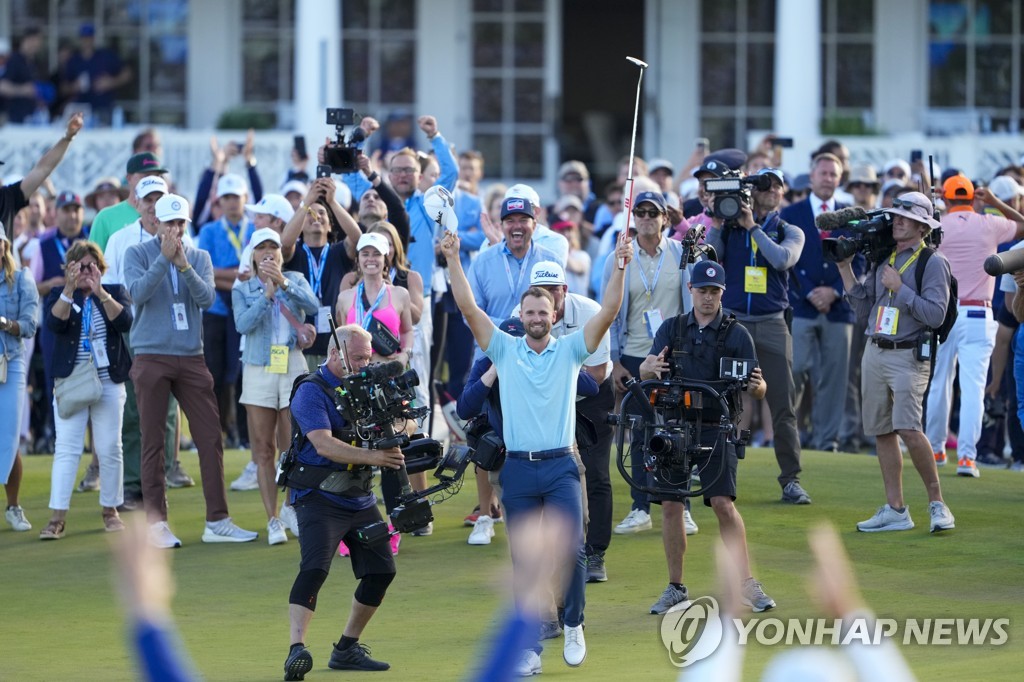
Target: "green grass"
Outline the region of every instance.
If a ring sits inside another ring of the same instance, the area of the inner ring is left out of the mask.
[[[883,500],[877,463],[873,457],[805,452],[803,483],[816,502],[808,507],[780,505],[774,458],[768,450],[751,450],[740,468],[740,509],[745,519],[755,573],[780,606],[770,615],[781,618],[817,616],[806,589],[809,560],[805,531],[823,518],[838,525],[866,597],[881,617],[1010,617],[1010,642],[1002,647],[910,646],[902,649],[920,680],[1019,680],[1024,616],[1024,533],[1021,522],[1023,476],[1016,472],[984,470],[979,480],[956,478],[953,466],[940,470],[945,496],[957,519],[957,530],[937,537],[928,534],[924,491],[913,469],[905,470],[906,498],[919,527],[909,532],[867,535],[854,532],[854,522],[868,517]],[[65,539],[43,543],[36,537],[47,518],[50,457],[26,457],[22,503],[35,530],[24,534],[0,529],[0,564],[3,576],[1,680],[127,680],[135,678],[123,614],[117,605],[96,493],[74,494]],[[170,521],[185,547],[173,552],[177,589],[174,607],[181,638],[195,664],[208,680],[279,680],[287,647],[287,597],[298,563],[298,542],[271,548],[265,544],[265,520],[257,492],[229,493],[232,515],[241,526],[261,531],[259,542],[246,545],[203,545],[200,541],[204,508],[199,488],[169,491]],[[433,537],[403,539],[397,579],[364,636],[377,656],[392,663],[392,679],[458,680],[472,671],[507,600],[509,566],[503,525],[491,546],[468,547],[461,519],[476,502],[471,479],[459,496],[438,507]],[[544,679],[611,680],[671,680],[677,676],[660,642],[657,618],[646,613],[667,582],[659,535],[660,517],[655,511],[655,530],[634,536],[614,536],[607,558],[610,582],[587,586],[588,659],[580,670],[570,670],[560,659],[561,640],[554,640],[544,653]],[[323,590],[307,640],[315,659],[311,680],[342,678],[325,667],[332,642],[339,638],[355,584],[346,559],[338,558]],[[709,509],[699,507],[695,515],[702,532],[689,540],[685,579],[692,596],[712,593],[715,585],[711,552],[718,528]],[[747,647],[745,679],[757,679],[768,659],[780,648]],[[628,511],[629,499],[625,484],[613,469],[616,523]],[[226,455],[228,477],[238,474],[248,455],[234,450]],[[182,461],[189,473],[199,474],[195,455],[187,454]]]

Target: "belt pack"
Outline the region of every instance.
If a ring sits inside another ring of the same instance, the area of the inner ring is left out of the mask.
[[[372,470],[365,466],[354,470],[341,470],[298,463],[288,472],[286,484],[289,488],[304,489],[315,489],[334,494],[350,497],[362,497],[369,494],[372,488]]]

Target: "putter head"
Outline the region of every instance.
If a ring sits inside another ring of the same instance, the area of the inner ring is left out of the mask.
[[[648,67],[647,63],[635,57],[627,56],[626,59],[631,62],[643,69]]]

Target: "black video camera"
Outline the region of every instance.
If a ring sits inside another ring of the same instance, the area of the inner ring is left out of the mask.
[[[861,252],[871,264],[878,264],[884,261],[892,252],[896,244],[892,230],[892,217],[885,211],[871,211],[867,220],[855,220],[847,223],[840,229],[847,229],[852,235],[848,237],[830,237],[822,240],[823,255],[825,259],[834,262],[841,262]]]
[[[353,173],[358,171],[357,161],[362,152],[356,145],[365,139],[365,133],[361,127],[353,128],[346,142],[344,135],[344,128],[354,123],[354,110],[342,108],[327,108],[326,113],[326,123],[335,127],[336,142],[326,145],[324,152],[324,165],[329,166],[332,172],[339,174]]]
[[[415,388],[419,383],[418,375],[412,370],[404,371],[404,366],[398,360],[384,363],[375,363],[342,378],[340,387],[337,392],[340,399],[337,403],[339,411],[348,423],[357,427],[378,425],[401,418],[418,419],[430,410],[426,407],[412,408],[411,403],[416,397]]]
[[[755,175],[747,177],[742,177],[739,171],[728,170],[719,178],[711,178],[704,181],[705,190],[713,195],[712,204],[712,216],[724,220],[728,224],[736,224],[744,206],[752,209],[752,190],[765,191],[771,188],[771,177],[767,175]]]

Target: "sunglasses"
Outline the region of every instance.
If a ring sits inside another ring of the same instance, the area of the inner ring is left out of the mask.
[[[892,207],[894,208],[907,210],[913,212],[915,208],[920,211],[927,212],[927,208],[911,201],[897,198],[893,198]]]
[[[647,210],[638,208],[633,210],[632,212],[635,217],[642,218],[655,218],[661,215],[661,212],[655,209],[651,209]]]

